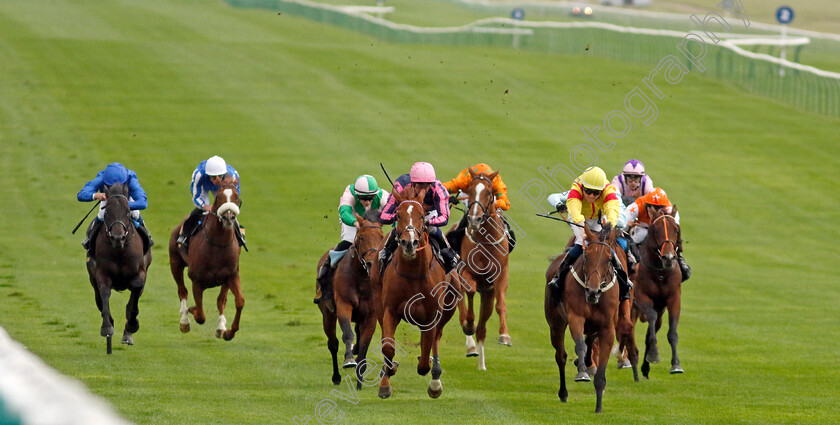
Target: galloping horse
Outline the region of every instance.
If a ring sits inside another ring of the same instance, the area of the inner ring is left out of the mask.
[[[674,217],[678,211],[675,205],[669,215],[663,208],[658,211],[650,210],[651,223],[645,240],[640,248],[641,258],[636,276],[635,299],[633,313],[633,321],[640,317],[649,322],[645,342],[645,357],[641,368],[644,377],[648,378],[651,363],[659,363],[659,358],[656,333],[661,328],[663,311],[667,307],[669,318],[668,340],[671,346],[672,356],[670,374],[683,373],[677,353],[678,336],[677,331],[681,305],[681,272],[677,264],[677,248],[681,241],[680,227]]]
[[[204,215],[203,227],[195,233],[186,249],[178,247],[177,241],[183,222],[173,229],[169,246],[170,268],[177,285],[181,305],[180,310],[180,328],[183,333],[189,332],[190,328],[188,313],[192,313],[197,323],[202,324],[206,321],[201,298],[205,289],[222,286],[217,301],[220,316],[215,337],[222,337],[226,340],[232,340],[238,330],[244,299],[241,291],[239,273],[239,257],[241,249],[235,235],[236,216],[240,213],[241,202],[236,187],[236,179],[228,175],[214,195],[214,203],[209,214]],[[226,320],[224,313],[228,289],[235,297],[236,313],[231,329],[226,329]],[[192,282],[195,306],[187,308],[188,292],[184,284],[184,267],[188,267],[188,275]]]
[[[417,191],[409,186],[402,194],[398,193],[393,194],[398,205],[394,230],[399,242],[399,251],[384,272],[381,282],[381,304],[380,308],[383,346],[381,350],[385,358],[380,383],[379,398],[388,398],[391,394],[390,377],[396,373],[399,364],[393,361],[395,350],[393,343],[395,332],[400,320],[405,320],[421,331],[421,352],[417,369],[419,375],[426,375],[431,369],[432,377],[428,390],[429,397],[438,398],[442,392],[440,377],[442,370],[439,358],[438,347],[444,326],[454,314],[455,307],[460,297],[460,286],[457,279],[448,279],[441,264],[437,261],[429,244],[429,236],[426,229],[425,210],[422,203],[427,189]],[[433,356],[433,365],[430,365],[430,350]]]
[[[600,234],[593,234],[585,224],[585,246],[583,254],[579,257],[566,276],[562,292],[546,285],[544,306],[546,319],[549,325],[551,341],[555,351],[555,359],[560,371],[561,385],[557,395],[565,403],[568,396],[565,379],[565,365],[567,358],[564,343],[565,331],[567,324],[575,344],[575,352],[578,358],[576,362],[578,371],[574,381],[587,382],[591,380],[586,368],[585,361],[587,349],[586,337],[593,336],[597,354],[595,363],[597,368],[594,381],[596,393],[596,413],[602,411],[602,399],[606,383],[606,366],[614,339],[619,303],[619,289],[611,260],[615,247],[615,231],[608,224]],[[546,282],[550,281],[559,268],[563,255],[551,262],[546,274]]]
[[[335,304],[335,311],[331,311],[326,302],[319,303],[319,308],[322,314],[324,331],[328,338],[328,347],[332,357],[333,372],[332,380],[337,386],[341,381],[337,362],[338,340],[336,336],[336,320],[342,329],[342,340],[345,345],[344,368],[354,368],[365,359],[369,345],[376,327],[376,310],[373,304],[373,291],[370,283],[371,269],[377,258],[378,247],[384,238],[381,225],[377,221],[379,210],[372,210],[365,214],[367,219],[357,216],[359,226],[354,242],[346,256],[337,266],[333,278],[333,293]],[[325,253],[318,262],[318,270],[329,258],[329,254]],[[355,337],[350,321],[356,322],[356,333]],[[364,363],[359,372],[358,376],[364,376]],[[361,380],[357,380],[357,387],[361,390]],[[353,353],[357,353],[357,359],[353,358]],[[357,343],[354,347],[354,337]]]
[[[478,370],[485,370],[484,342],[486,337],[486,324],[492,314],[494,300],[500,321],[499,344],[511,345],[506,320],[506,293],[508,286],[508,262],[509,246],[505,225],[497,212],[492,183],[499,171],[489,174],[477,174],[470,167],[469,172],[472,179],[468,189],[467,226],[460,254],[466,265],[457,268],[459,277],[466,281],[460,285],[465,288],[466,300],[459,303],[459,317],[462,328],[466,336],[467,357],[478,356]],[[474,325],[473,297],[477,291],[481,296],[478,325]],[[473,333],[478,341],[477,349]]]
[[[137,317],[139,313],[138,302],[143,292],[147,275],[147,271],[152,259],[150,250],[144,253],[144,242],[131,220],[128,198],[129,188],[123,184],[114,184],[105,188],[107,200],[105,205],[104,228],[97,236],[92,257],[88,258],[86,264],[91,284],[95,293],[95,300],[102,317],[101,336],[108,338],[110,355],[110,339],[114,332],[114,322],[111,316],[109,301],[112,289],[119,291],[129,289],[131,293],[126,309],[126,323],[121,343],[133,345],[133,335],[139,328]]]

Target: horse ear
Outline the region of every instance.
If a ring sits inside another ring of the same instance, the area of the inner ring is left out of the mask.
[[[677,208],[676,204],[675,203],[672,207],[670,215],[671,214],[672,216],[676,216],[678,211]]]
[[[657,214],[657,212],[651,205],[647,204],[646,205],[646,210],[648,214],[652,219],[656,218]]]
[[[476,177],[479,175],[470,167],[468,167],[468,171],[471,178],[471,179]]]
[[[397,191],[393,191],[391,195],[397,205],[404,201],[404,198],[401,193]]]
[[[616,228],[612,227],[612,225],[610,224],[606,224],[607,228],[609,232],[608,239],[608,244],[610,245],[614,244],[616,239],[617,233]]]
[[[584,222],[584,231],[587,239],[590,240],[597,240],[595,235],[592,233],[590,228],[586,222]]]
[[[497,170],[489,175],[488,177],[491,182],[498,176],[499,172],[499,170]]]
[[[361,223],[362,223],[364,219],[355,212],[353,214],[356,219]]]

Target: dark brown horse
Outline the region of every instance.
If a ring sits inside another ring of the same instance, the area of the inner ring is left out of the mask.
[[[331,311],[326,302],[318,303],[322,315],[324,332],[328,338],[328,347],[332,357],[333,372],[332,380],[337,386],[341,381],[337,360],[337,353],[339,344],[336,334],[336,320],[342,331],[342,340],[345,345],[343,368],[354,368],[365,359],[376,325],[377,316],[373,303],[373,291],[370,283],[371,267],[376,263],[378,248],[384,238],[382,227],[378,222],[379,210],[371,210],[366,215],[367,219],[357,216],[359,227],[354,242],[349,251],[337,266],[332,278],[335,311]],[[318,262],[318,270],[329,258],[329,253],[325,253]],[[359,377],[364,376],[364,366],[360,366]],[[356,322],[356,336],[350,322]],[[357,387],[361,389],[361,380],[357,380]],[[357,358],[352,357],[356,352]]]
[[[462,329],[466,336],[467,356],[478,356],[478,370],[486,370],[484,351],[484,344],[486,337],[486,325],[492,313],[494,302],[500,322],[499,343],[510,346],[511,342],[506,321],[506,293],[508,286],[508,260],[509,248],[506,227],[497,211],[493,189],[493,179],[498,175],[498,171],[488,175],[483,173],[477,174],[469,167],[469,172],[472,179],[470,185],[466,191],[468,197],[467,224],[460,254],[464,265],[455,269],[462,280],[461,285],[465,289],[466,298],[459,303],[459,316]],[[478,326],[474,324],[475,316],[473,306],[473,298],[477,291],[481,297]],[[476,338],[479,344],[476,348]]]
[[[220,315],[216,335],[227,340],[233,339],[238,329],[244,301],[240,285],[239,270],[239,258],[241,249],[234,233],[234,228],[241,203],[237,189],[235,178],[227,176],[214,195],[214,203],[210,212],[204,216],[202,228],[195,232],[186,249],[178,247],[177,241],[183,221],[173,230],[169,246],[170,264],[171,272],[176,282],[181,305],[180,310],[180,327],[182,332],[189,332],[190,328],[188,313],[192,313],[197,323],[203,324],[205,320],[202,298],[204,289],[220,286],[221,290],[216,302]],[[234,294],[236,313],[231,329],[226,329],[225,307],[229,290]],[[188,291],[184,283],[184,270],[185,266],[191,279],[195,306],[187,308]]]
[[[404,320],[421,331],[421,352],[417,369],[418,374],[425,376],[431,369],[432,377],[427,393],[433,398],[439,397],[442,392],[440,377],[442,370],[439,358],[438,347],[444,326],[450,319],[461,296],[458,279],[448,279],[441,264],[435,257],[429,242],[429,235],[426,229],[425,210],[422,203],[426,190],[417,191],[409,186],[402,194],[398,193],[393,194],[398,205],[394,230],[398,239],[399,248],[381,278],[381,303],[382,351],[385,363],[381,374],[379,398],[388,398],[391,394],[390,377],[396,373],[399,364],[393,361],[395,350],[393,343],[395,332],[400,320]],[[430,351],[434,359],[430,365]]]
[[[115,184],[105,188],[106,200],[103,229],[96,238],[93,255],[87,259],[87,269],[95,294],[95,300],[102,317],[101,336],[108,338],[110,355],[110,339],[114,332],[114,321],[111,315],[109,301],[112,290],[122,291],[128,289],[131,293],[126,308],[126,323],[121,343],[133,345],[133,334],[139,330],[139,323],[137,319],[139,313],[138,302],[143,292],[147,275],[147,271],[152,259],[150,250],[144,253],[144,243],[131,220],[128,198],[129,189],[127,185]]]
[[[596,412],[602,412],[602,399],[606,383],[605,373],[611,347],[615,339],[615,325],[618,318],[619,296],[619,288],[611,260],[615,247],[615,230],[608,226],[599,234],[595,234],[585,225],[585,246],[583,254],[579,257],[566,276],[562,294],[554,293],[560,291],[547,285],[545,292],[545,316],[550,328],[551,342],[555,349],[555,359],[560,371],[561,385],[558,396],[564,403],[568,396],[565,379],[565,365],[567,358],[564,343],[565,330],[567,326],[575,343],[576,362],[578,371],[574,381],[587,382],[591,380],[585,364],[587,349],[586,336],[593,336],[597,355],[593,355],[597,369],[594,381],[596,393]],[[550,281],[557,271],[562,260],[562,255],[552,262],[546,273],[546,282]]]
[[[669,319],[669,328],[667,336],[672,353],[670,374],[684,373],[677,354],[678,335],[677,330],[681,305],[681,272],[677,262],[677,249],[681,244],[681,235],[680,228],[675,219],[677,209],[675,205],[670,214],[663,209],[656,211],[649,207],[651,221],[647,236],[640,248],[641,258],[636,276],[635,299],[633,313],[634,322],[638,318],[649,322],[645,340],[645,355],[641,369],[644,377],[648,378],[651,363],[660,363],[656,335],[662,324],[663,311],[667,308]]]

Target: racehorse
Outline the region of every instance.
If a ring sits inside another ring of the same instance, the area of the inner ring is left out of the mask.
[[[384,359],[379,391],[379,398],[388,398],[391,394],[390,377],[396,373],[399,364],[393,361],[395,350],[393,343],[395,332],[401,319],[421,330],[421,352],[417,369],[418,374],[425,376],[431,369],[432,379],[427,390],[430,397],[437,398],[443,392],[440,377],[442,373],[438,351],[438,347],[444,326],[451,318],[461,295],[458,279],[448,279],[441,263],[436,259],[429,242],[429,235],[426,229],[425,210],[422,203],[427,189],[418,191],[409,186],[403,193],[393,193],[398,205],[394,230],[399,243],[399,251],[385,270],[381,280],[381,306],[379,310],[383,344],[381,349]],[[430,364],[430,351],[433,357],[433,364]]]
[[[493,189],[493,179],[498,175],[498,171],[488,175],[483,173],[477,174],[470,168],[471,183],[466,192],[468,196],[467,217],[467,224],[460,254],[465,264],[456,269],[459,277],[463,279],[461,285],[465,290],[466,298],[459,303],[459,317],[462,329],[466,336],[467,357],[478,356],[478,370],[485,370],[484,342],[486,337],[486,324],[492,314],[494,303],[500,321],[499,344],[511,345],[506,320],[506,293],[508,286],[508,262],[509,246],[505,224],[497,211]],[[478,325],[474,324],[473,298],[477,291],[481,296]],[[476,338],[479,344],[476,348]]]
[[[585,364],[587,348],[586,337],[594,336],[593,344],[598,348],[593,350],[597,370],[594,381],[596,393],[596,414],[602,410],[602,399],[606,383],[605,373],[607,363],[615,336],[615,325],[618,318],[619,296],[619,289],[611,259],[615,248],[615,231],[607,224],[598,235],[593,233],[585,223],[584,252],[569,270],[562,288],[555,289],[547,285],[545,292],[545,316],[550,328],[550,338],[555,351],[555,359],[560,372],[561,384],[558,395],[562,402],[566,402],[568,395],[565,379],[565,365],[567,358],[564,343],[565,330],[567,325],[575,344],[576,361],[578,372],[574,381],[587,382],[591,380]],[[559,268],[563,255],[552,262],[546,272],[546,282],[550,281]]]
[[[354,368],[365,359],[369,345],[376,327],[376,310],[373,304],[373,291],[370,283],[371,269],[377,258],[378,247],[384,238],[382,227],[378,222],[379,210],[371,210],[365,215],[367,219],[356,215],[359,225],[354,242],[346,256],[337,266],[332,279],[335,310],[331,311],[326,302],[318,303],[322,315],[324,332],[328,338],[328,346],[332,359],[333,371],[332,380],[337,386],[341,381],[337,360],[337,354],[339,343],[336,337],[336,320],[340,324],[345,350],[343,368]],[[329,253],[325,253],[318,262],[318,270],[329,258]],[[356,333],[355,337],[350,321],[356,322]],[[364,363],[360,370],[358,376],[364,376]],[[361,379],[357,383],[357,387],[361,389]],[[353,353],[357,354],[357,359],[353,358]]]
[[[633,322],[638,318],[649,322],[645,340],[645,355],[641,369],[644,377],[649,378],[650,363],[660,363],[656,333],[661,328],[663,311],[667,308],[669,319],[669,328],[667,336],[672,353],[670,374],[684,373],[677,354],[678,335],[677,330],[681,305],[681,272],[677,263],[677,249],[681,242],[680,226],[676,222],[675,217],[677,210],[675,205],[670,214],[663,209],[656,211],[650,208],[651,223],[648,228],[648,235],[640,248],[641,258],[636,276],[635,297],[633,313]]]
[[[196,231],[186,248],[178,246],[177,241],[183,221],[173,230],[169,245],[170,268],[177,285],[180,302],[180,330],[185,333],[190,331],[190,322],[187,312],[191,313],[198,324],[206,322],[202,301],[203,291],[220,285],[221,289],[216,302],[220,314],[215,337],[222,337],[226,340],[232,340],[238,330],[242,310],[245,302],[241,290],[239,274],[239,259],[241,248],[234,233],[241,204],[234,177],[227,176],[214,195],[214,201],[210,213],[204,215],[202,228]],[[226,329],[225,307],[229,290],[234,294],[236,313],[231,329]],[[184,284],[184,270],[185,266],[192,283],[195,306],[187,308],[188,292]]]
[[[121,343],[130,345],[134,343],[132,334],[137,332],[139,328],[137,317],[139,313],[138,301],[143,292],[147,275],[147,271],[152,259],[151,250],[144,250],[144,242],[131,220],[128,198],[129,186],[122,184],[114,184],[105,188],[106,200],[103,229],[94,242],[93,255],[87,259],[86,265],[95,294],[95,302],[102,315],[101,336],[108,338],[108,351],[110,355],[110,339],[114,332],[114,321],[111,315],[109,301],[112,289],[119,291],[129,289],[131,293],[126,308],[126,323]]]

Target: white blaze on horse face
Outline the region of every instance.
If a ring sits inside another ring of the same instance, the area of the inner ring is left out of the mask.
[[[413,205],[409,205],[407,211],[407,213],[409,217],[409,226],[413,226],[413,218],[411,218],[411,216],[413,209]]]
[[[476,218],[480,215],[478,210],[478,206],[480,203],[481,192],[482,193],[486,187],[483,183],[479,182],[476,186],[476,189],[474,201],[475,203],[471,211],[471,216]]]
[[[227,202],[231,202],[231,200],[230,199],[233,193],[233,190],[229,188],[223,191],[224,194],[227,198]]]

